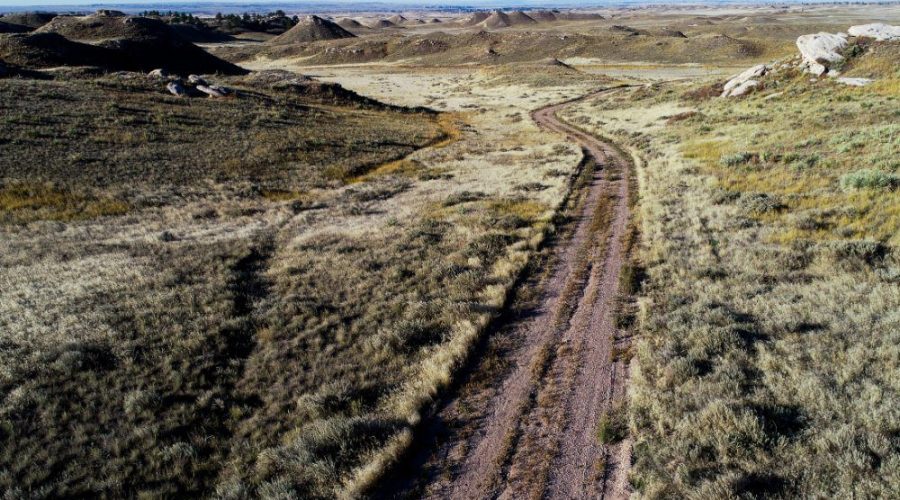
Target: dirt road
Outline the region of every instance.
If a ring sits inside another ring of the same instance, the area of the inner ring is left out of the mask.
[[[409,497],[469,499],[492,498],[622,498],[628,495],[627,469],[630,462],[630,444],[626,441],[600,443],[597,423],[623,398],[627,366],[611,354],[618,337],[614,319],[620,273],[625,260],[623,240],[629,218],[628,195],[628,165],[611,146],[559,120],[555,114],[574,100],[536,110],[531,117],[544,129],[565,135],[583,148],[591,175],[582,202],[574,211],[573,231],[552,247],[553,271],[538,283],[539,289],[528,312],[511,321],[501,333],[511,344],[500,351],[496,363],[508,368],[478,389],[462,390],[434,415],[435,424],[453,428],[438,440],[422,465],[423,472],[406,489]]]

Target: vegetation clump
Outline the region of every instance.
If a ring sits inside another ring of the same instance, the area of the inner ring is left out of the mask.
[[[747,152],[741,152],[737,153],[725,155],[721,157],[720,162],[723,166],[729,167],[733,167],[742,165],[748,163],[755,156],[751,153]]]
[[[627,434],[627,427],[625,424],[625,412],[619,408],[614,408],[603,413],[598,422],[597,427],[597,438],[600,443],[608,445],[616,443],[622,440]]]
[[[900,187],[900,177],[896,174],[874,169],[862,169],[841,176],[840,181],[841,187],[846,190],[873,189],[895,189]]]

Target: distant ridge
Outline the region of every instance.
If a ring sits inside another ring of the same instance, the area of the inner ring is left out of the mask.
[[[462,21],[462,24],[466,26],[474,26],[484,21],[489,18],[491,14],[487,12],[475,12],[470,16]]]
[[[535,24],[538,22],[536,20],[524,12],[520,11],[514,11],[507,14],[512,26],[530,24]]]
[[[398,26],[391,21],[387,19],[380,19],[368,26],[374,29],[393,28]]]
[[[550,22],[555,21],[558,19],[556,15],[553,11],[547,10],[541,10],[537,11],[530,11],[526,13],[535,20],[541,22]]]
[[[387,18],[387,20],[396,25],[400,25],[405,23],[409,20],[403,16],[398,14]]]
[[[355,19],[346,17],[338,20],[336,24],[339,26],[352,33],[355,30],[365,30],[370,28],[365,26],[361,23]]]
[[[0,34],[5,33],[23,33],[31,31],[32,29],[26,26],[21,25],[17,24],[4,22],[4,18],[0,18]]]
[[[86,16],[59,16],[35,31],[28,38],[9,39],[5,50],[21,59],[23,66],[34,67],[87,65],[96,66],[109,70],[136,70],[147,71],[157,68],[164,68],[177,73],[208,73],[245,74],[245,70],[214,56],[182,37],[167,24],[157,19],[127,16],[99,10],[97,14]]]
[[[356,35],[345,29],[338,24],[315,15],[311,15],[303,19],[295,26],[281,35],[272,39],[269,43],[279,45],[297,43],[306,43],[324,40],[330,40],[355,37]]]
[[[17,25],[20,25],[26,27],[30,30],[36,29],[51,21],[58,14],[47,12],[25,12],[21,13],[7,14],[0,18],[0,22]]]
[[[487,28],[492,29],[517,26],[533,24],[537,24],[537,21],[523,12],[517,11],[506,13],[497,9],[488,17],[477,25]]]

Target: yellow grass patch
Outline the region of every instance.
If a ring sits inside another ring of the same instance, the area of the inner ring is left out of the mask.
[[[431,146],[436,149],[446,147],[454,143],[460,139],[462,134],[461,127],[467,123],[466,116],[462,113],[444,113],[438,116],[437,123],[441,130],[443,138]]]
[[[346,181],[349,185],[362,182],[366,182],[380,176],[389,175],[413,175],[420,167],[419,163],[407,158],[403,159],[387,162],[362,175],[350,178]]]
[[[877,81],[868,86],[871,91],[886,96],[896,96],[900,95],[900,79],[887,79],[883,80]]]
[[[421,165],[409,157],[387,162],[363,174],[345,179],[346,184],[352,184],[369,181],[377,177],[388,175],[403,175],[412,176],[421,169]],[[459,140],[462,134],[461,129],[464,119],[461,113],[444,113],[439,115],[436,121],[440,132],[428,148],[437,149],[445,148]]]
[[[499,200],[490,202],[488,206],[492,210],[497,212],[502,215],[510,215],[518,217],[529,222],[534,222],[549,214],[549,208],[546,204],[530,200]]]
[[[315,201],[318,197],[314,194],[308,191],[292,190],[270,189],[263,189],[260,195],[265,199],[272,202],[295,201],[295,200],[307,202]]]
[[[728,171],[723,168],[715,169],[712,173],[720,178],[720,183],[723,188],[733,191],[744,192],[762,192],[774,194],[789,194],[806,195],[831,186],[834,182],[826,176],[812,176],[788,169],[768,169],[748,172],[734,171]]]
[[[686,158],[695,159],[699,160],[708,164],[718,161],[730,142],[725,139],[713,139],[711,140],[702,140],[690,141],[682,145],[681,150],[683,154]]]
[[[0,188],[0,222],[9,223],[22,223],[40,220],[52,220],[63,221],[80,220],[109,215],[120,215],[128,212],[129,206],[124,202],[110,198],[99,198],[80,195],[40,184],[14,184]]]
[[[892,246],[900,245],[900,196],[895,192],[887,191],[881,192],[861,191],[848,194],[838,193],[791,198],[787,201],[788,209],[785,214],[805,210],[811,210],[823,212],[833,210],[834,214],[826,218],[829,227],[813,229],[779,226],[770,241],[787,245],[797,240],[813,240],[817,241],[834,240],[845,238],[867,239],[880,241]],[[785,216],[778,214],[770,214],[758,218],[763,221],[773,223]]]

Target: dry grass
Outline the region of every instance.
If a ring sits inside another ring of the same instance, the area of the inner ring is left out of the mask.
[[[171,189],[183,192],[206,187],[210,182],[231,183],[256,183],[257,189],[292,190],[334,186],[334,180],[357,175],[379,164],[396,159],[440,137],[439,125],[431,115],[386,110],[320,105],[311,97],[299,97],[286,91],[245,87],[239,99],[180,99],[166,94],[161,84],[135,74],[92,79],[46,80],[11,79],[0,81],[0,137],[0,177],[28,182],[51,182],[80,189],[161,191]]]
[[[455,112],[438,116],[316,100],[227,80],[245,93],[238,100],[176,99],[141,77],[123,75],[71,80],[0,80],[0,284],[0,489],[12,497],[84,496],[357,497],[405,452],[423,412],[453,379],[547,234],[553,231],[580,153],[561,138],[539,133],[527,118],[529,109],[582,94],[602,79],[537,67],[520,81],[502,66],[481,73],[465,68],[315,68],[312,72],[382,100]],[[632,321],[645,340],[611,355],[638,365],[627,422],[636,435],[640,492],[647,496],[723,497],[728,495],[883,496],[897,489],[895,394],[897,329],[896,193],[860,170],[895,173],[896,78],[885,78],[865,89],[805,89],[800,78],[787,82],[792,107],[782,107],[778,130],[755,111],[779,102],[756,97],[736,103],[677,100],[683,88],[649,87],[578,115],[581,126],[603,128],[648,156],[641,172],[642,263],[648,265],[646,289],[627,278],[622,286],[646,294]],[[512,31],[497,42],[502,63],[574,46],[570,55],[693,61],[698,48],[712,45],[710,60],[751,59],[790,46],[787,34],[771,45],[752,40],[642,38],[640,43],[611,45],[620,36],[527,35],[523,44]],[[485,43],[414,61],[470,62],[487,56]],[[795,122],[845,127],[848,136],[829,135],[828,127],[801,130],[819,142],[797,144]],[[558,395],[551,386],[537,402],[551,418]],[[869,61],[846,73],[884,72],[885,62]],[[396,40],[388,58],[418,56]],[[772,152],[768,176],[753,171]],[[617,429],[624,418],[616,415],[604,428]],[[255,61],[260,66],[288,66],[284,61]]]
[[[878,87],[846,88],[827,81],[811,84],[807,76],[795,75],[747,99],[679,100],[685,89],[669,85],[585,104],[565,114],[572,122],[607,133],[640,152],[642,255],[648,274],[637,316],[640,338],[635,347],[629,413],[630,428],[635,437],[633,483],[642,497],[888,497],[900,487],[893,472],[900,458],[896,437],[897,353],[900,301],[898,246],[897,192],[882,180],[897,172],[896,95],[885,95]],[[667,122],[673,107],[699,114],[676,122]],[[884,86],[892,86],[896,76],[880,74]],[[876,170],[884,174],[859,174],[860,170]],[[780,97],[765,99],[769,94],[784,91]]]
[[[0,187],[0,223],[10,223],[19,224],[39,220],[69,221],[104,216],[121,215],[127,212],[129,208],[128,204],[117,199],[82,196],[55,188],[47,184],[26,184],[15,182]]]
[[[4,101],[7,137],[0,147],[19,156],[42,145],[39,169],[26,173],[17,161],[2,164],[9,182],[54,180],[46,189],[9,190],[3,206],[18,216],[40,203],[39,216],[0,228],[0,279],[6,287],[0,307],[3,354],[0,360],[0,487],[14,494],[145,496],[351,496],[367,487],[408,447],[411,427],[439,391],[448,384],[490,320],[502,308],[517,277],[552,226],[553,216],[565,196],[580,153],[560,140],[548,142],[531,123],[507,121],[508,104],[521,113],[531,104],[526,100],[494,101],[499,109],[465,119],[320,103],[258,89],[244,101],[177,100],[143,83],[103,78],[62,85],[58,82],[4,81],[5,90],[23,97]],[[128,213],[95,218],[82,205],[98,200],[128,199]],[[97,111],[104,126],[78,122],[81,102],[113,102]],[[418,86],[417,96],[424,100],[436,75],[395,75]],[[60,220],[48,211],[55,205],[80,210],[73,220]],[[62,153],[79,149],[97,160],[87,165]],[[398,158],[402,168],[381,168],[374,176],[363,173]],[[208,120],[222,124],[221,138],[202,127]],[[450,97],[464,105],[474,98],[459,91]],[[558,100],[556,89],[528,98]],[[148,144],[133,139],[141,132],[156,138]],[[505,95],[507,90],[484,87],[485,94]]]
[[[0,304],[3,349],[0,394],[1,489],[15,495],[202,495],[218,490],[225,496],[241,491],[265,496],[280,487],[266,481],[280,470],[262,452],[298,438],[299,422],[316,423],[317,437],[304,438],[312,457],[306,465],[332,463],[331,467],[294,478],[293,486],[324,496],[378,439],[394,432],[398,423],[384,417],[358,418],[403,379],[360,388],[341,375],[365,350],[360,340],[350,354],[336,354],[327,371],[306,371],[334,349],[314,340],[324,330],[340,345],[354,338],[343,326],[359,317],[355,331],[368,332],[388,323],[404,299],[395,295],[393,310],[377,298],[352,302],[355,313],[341,305],[352,292],[364,298],[360,287],[390,295],[383,285],[415,275],[386,261],[407,255],[425,256],[417,246],[429,247],[437,262],[453,253],[416,229],[395,229],[391,243],[362,239],[376,248],[365,265],[353,249],[357,238],[325,235],[304,245],[288,246],[275,235],[294,218],[335,203],[348,208],[399,192],[390,185],[348,194],[322,179],[328,167],[360,171],[375,162],[404,155],[437,139],[437,121],[429,114],[318,104],[313,100],[253,88],[236,101],[184,100],[168,97],[140,74],[84,80],[4,80],[2,153],[2,278],[7,290]],[[316,446],[353,429],[360,441],[344,440],[340,457]],[[443,339],[410,320],[421,344]],[[325,390],[322,404],[313,396],[325,378],[336,383]],[[407,363],[382,365],[399,378]],[[420,283],[425,289],[444,277],[436,274]],[[404,356],[416,349],[395,346]],[[366,385],[382,376],[369,372]],[[292,258],[308,265],[292,269]]]

